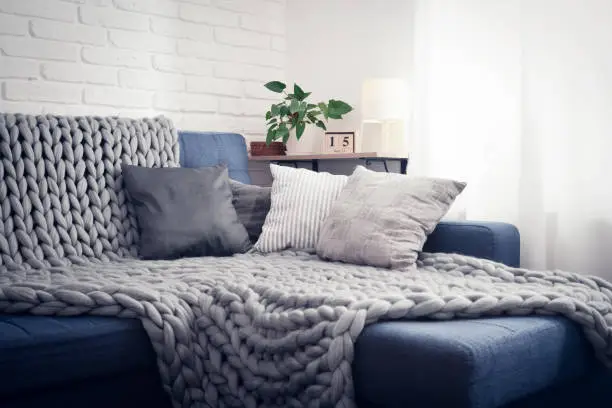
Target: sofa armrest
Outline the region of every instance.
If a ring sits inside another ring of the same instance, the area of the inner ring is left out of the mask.
[[[429,236],[422,251],[433,253],[437,252],[456,253],[493,260],[514,267],[518,267],[520,263],[520,237],[518,229],[512,224],[497,222],[446,221],[439,223],[434,231]]]

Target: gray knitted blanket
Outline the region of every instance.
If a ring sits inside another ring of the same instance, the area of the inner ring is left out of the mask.
[[[86,260],[100,261],[137,256],[138,231],[136,219],[124,190],[120,167],[122,163],[151,167],[172,167],[180,165],[177,133],[170,121],[162,117],[150,119],[136,119],[105,117],[72,117],[47,115],[43,116],[0,114],[0,268],[42,267]]]
[[[609,364],[612,360],[612,285],[603,280],[564,272],[540,272],[509,268],[500,264],[459,255],[422,254],[414,270],[396,271],[320,261],[313,255],[286,252],[272,255],[247,254],[224,258],[196,258],[173,261],[127,261],[0,273],[0,313],[27,313],[39,315],[70,315],[88,314],[140,318],[156,351],[162,380],[176,407],[354,407],[351,368],[355,342],[365,325],[385,319],[413,319],[417,318],[448,319],[495,315],[562,314],[580,324],[602,360]]]
[[[354,343],[365,325],[385,319],[446,319],[496,315],[561,314],[579,323],[602,361],[612,363],[612,285],[601,279],[563,272],[541,272],[509,268],[503,265],[459,255],[421,254],[416,269],[397,271],[321,261],[313,255],[288,252],[268,255],[246,254],[223,258],[195,258],[172,261],[137,261],[138,226],[122,186],[120,167],[122,162],[144,166],[176,166],[179,162],[176,130],[163,118],[137,120],[112,118],[0,115],[0,313],[27,313],[36,315],[63,316],[86,314],[140,319],[155,349],[164,386],[176,407],[350,407],[354,405],[351,371]]]

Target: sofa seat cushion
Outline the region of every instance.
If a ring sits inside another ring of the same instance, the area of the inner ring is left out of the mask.
[[[551,386],[574,380],[583,375],[596,361],[579,327],[567,319],[560,317],[529,316],[525,317],[499,317],[468,320],[383,322],[366,327],[356,342],[354,366],[355,384],[358,405],[362,407],[418,407],[489,408],[498,407]]]
[[[62,385],[71,381],[80,380],[132,371],[150,366],[152,370],[156,370],[156,360],[150,341],[139,320],[89,316],[66,317],[18,316],[0,315],[0,396]]]

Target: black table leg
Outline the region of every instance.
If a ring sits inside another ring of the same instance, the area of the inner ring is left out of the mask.
[[[387,160],[383,160],[383,164],[384,166],[385,172],[389,173],[389,171],[388,167]]]
[[[402,158],[404,159],[400,159],[400,173],[405,175],[407,172],[408,159],[406,158]]]
[[[319,160],[317,159],[313,159],[312,162],[312,169],[314,172],[318,172],[319,170]]]

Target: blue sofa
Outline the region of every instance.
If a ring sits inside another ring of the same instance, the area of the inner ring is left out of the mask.
[[[577,326],[564,317],[506,317],[438,322],[430,321],[396,321],[382,322],[366,327],[357,341],[353,368],[357,402],[360,408],[440,407],[467,408],[526,408],[554,404],[558,407],[588,406],[595,407],[612,406],[612,377],[593,356],[589,345]],[[5,316],[0,316],[0,406],[6,408],[53,406],[70,407],[170,407],[169,400],[162,390],[154,353],[139,320],[84,316],[70,317]],[[428,239],[424,250],[431,252],[456,252],[495,260],[513,266],[519,263],[520,238],[516,227],[503,223],[442,222]],[[228,134],[184,132],[180,136],[182,166],[194,167],[227,163],[232,178],[248,184],[246,145],[241,135]]]

